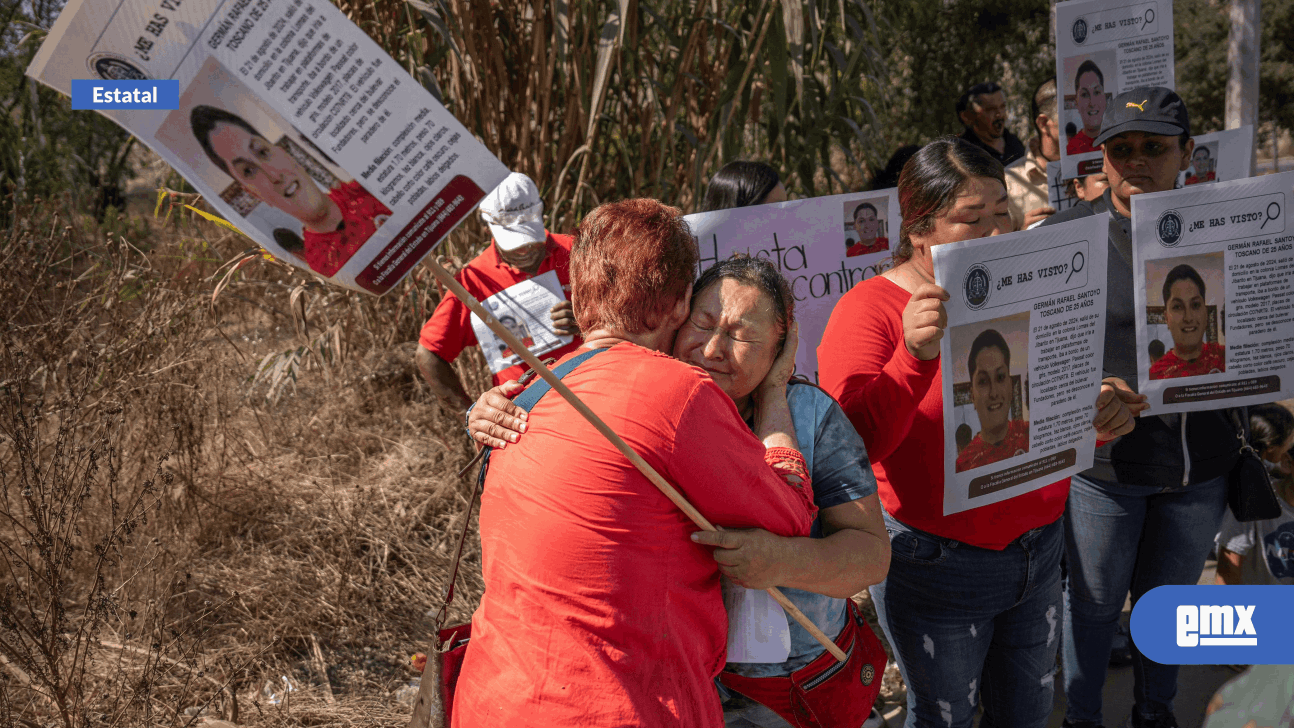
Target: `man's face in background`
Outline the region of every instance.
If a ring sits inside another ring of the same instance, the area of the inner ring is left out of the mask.
[[[1006,107],[1005,96],[1001,90],[990,94],[980,94],[972,99],[966,113],[969,118],[969,125],[980,138],[987,140],[994,140],[1001,139],[1004,135],[1006,115]]]

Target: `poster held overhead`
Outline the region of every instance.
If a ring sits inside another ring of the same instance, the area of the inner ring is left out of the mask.
[[[396,284],[508,174],[506,168],[428,92],[331,3],[321,0],[70,0],[26,72],[36,80],[69,95],[73,80],[175,80],[179,88],[178,108],[170,110],[103,110],[104,114],[144,142],[187,179],[220,214],[278,258],[343,286],[380,295]]]
[[[1108,219],[1104,216],[1094,216],[1035,230],[936,246],[931,249],[936,281],[949,292],[947,332],[940,349],[944,410],[944,516],[1026,494],[1091,467],[1095,448],[1094,405],[1101,386],[1106,311],[1105,294]]]
[[[1056,75],[1062,110],[1060,150],[1063,180],[1073,179],[1102,169],[1102,154],[1094,143],[1111,100],[1120,93],[1141,86],[1175,88],[1173,12],[1172,0],[1151,0],[1129,4],[1128,0],[1073,0],[1055,5],[1056,31]]]
[[[1139,391],[1149,397],[1149,414],[1209,410],[1271,402],[1294,395],[1294,236],[1289,223],[1289,205],[1294,203],[1294,172],[1132,196],[1132,231]]]
[[[699,273],[736,253],[767,259],[776,265],[791,285],[800,332],[795,371],[816,382],[818,369],[816,351],[830,315],[841,296],[856,284],[886,269],[897,243],[900,218],[895,188],[698,213],[685,217],[700,245]]]

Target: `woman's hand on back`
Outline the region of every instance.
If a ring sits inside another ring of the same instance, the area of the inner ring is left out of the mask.
[[[904,340],[909,352],[917,359],[925,361],[932,360],[938,357],[940,352],[940,341],[944,335],[947,324],[947,313],[943,303],[949,299],[948,291],[931,282],[920,285],[914,292],[902,315]]]
[[[526,431],[527,413],[510,400],[526,387],[516,381],[506,383],[484,392],[468,414],[468,429],[472,438],[477,444],[502,449],[510,442],[516,443],[520,435]]]

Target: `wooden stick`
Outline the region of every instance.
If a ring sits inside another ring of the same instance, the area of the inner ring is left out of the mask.
[[[631,448],[623,439],[594,413],[524,345],[451,276],[447,270],[433,262],[429,267],[439,282],[462,302],[554,389],[605,437],[650,481],[700,528],[709,531],[717,530],[695,507]],[[847,655],[784,595],[773,586],[765,590],[784,610],[840,662],[846,661]]]
[[[318,638],[314,633],[310,633],[310,638],[312,650],[312,661],[314,669],[322,681],[325,693],[324,697],[327,704],[335,704],[336,700],[331,687],[327,671],[327,664],[324,659]]]

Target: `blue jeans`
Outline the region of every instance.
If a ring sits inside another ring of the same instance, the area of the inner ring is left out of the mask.
[[[1225,477],[1179,488],[1165,489],[1092,480],[1077,475],[1072,477],[1065,517],[1067,584],[1065,597],[1063,661],[1068,720],[1102,722],[1102,696],[1113,635],[1129,591],[1134,605],[1141,595],[1158,586],[1197,584],[1226,506]],[[1143,657],[1133,644],[1134,710],[1144,717],[1155,718],[1171,712],[1177,688],[1178,666],[1158,664]]]
[[[907,728],[970,728],[980,699],[984,703],[983,727],[1042,727],[1047,722],[1054,700],[1054,672],[1060,632],[1062,590],[1059,573],[1063,544],[1061,520],[1024,534],[1002,551],[978,548],[909,527],[884,514],[892,545],[892,560],[887,579],[870,590],[882,626],[908,688]]]

